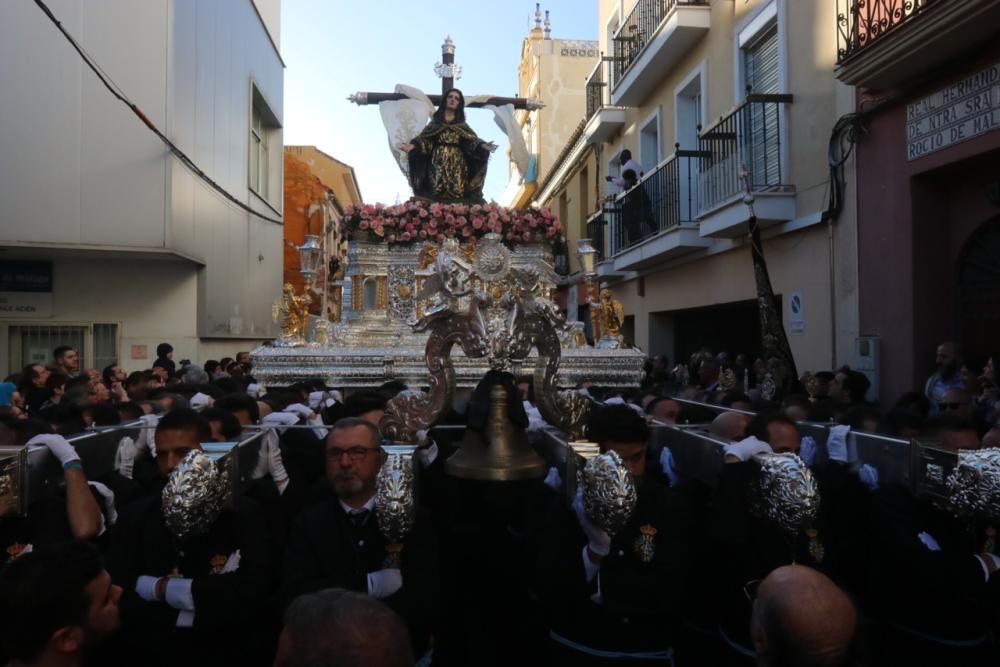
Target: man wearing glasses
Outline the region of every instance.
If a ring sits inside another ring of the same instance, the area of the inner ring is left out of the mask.
[[[428,517],[420,510],[413,529],[405,539],[397,558],[392,558],[375,516],[376,477],[386,456],[380,445],[380,436],[375,426],[359,418],[344,418],[334,424],[326,439],[326,474],[333,493],[328,500],[305,511],[294,526],[288,539],[283,567],[281,598],[285,606],[300,595],[336,587],[368,594],[385,602],[406,620],[416,656],[424,654],[437,614],[437,601],[440,597],[437,548]]]

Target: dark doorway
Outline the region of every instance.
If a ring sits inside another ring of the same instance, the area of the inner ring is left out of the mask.
[[[986,222],[975,231],[964,246],[958,262],[963,351],[966,358],[985,360],[1000,348],[1000,272],[1000,216]]]
[[[675,330],[675,351],[677,362],[686,361],[694,353],[706,347],[715,353],[727,350],[733,359],[738,353],[745,353],[751,361],[760,355],[761,346],[759,313],[755,299],[733,303],[676,311],[672,312]],[[780,315],[782,301],[779,294],[776,298]]]

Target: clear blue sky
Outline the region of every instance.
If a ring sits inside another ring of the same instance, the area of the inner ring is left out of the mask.
[[[354,167],[364,200],[393,203],[397,195],[404,201],[412,194],[389,151],[377,106],[358,107],[345,98],[356,91],[392,91],[397,82],[416,86],[429,93],[440,93],[441,84],[432,68],[441,58],[440,48],[447,34],[456,42],[456,61],[464,70],[457,84],[467,95],[480,94],[515,96],[521,45],[533,23],[535,3],[522,0],[436,0],[282,0],[281,51],[286,64],[284,99],[284,143],[313,145]],[[542,11],[550,10],[554,39],[597,39],[597,0],[551,0],[542,3]],[[484,193],[487,199],[500,197],[507,180],[506,138],[497,128],[490,112],[471,109],[467,119],[481,137],[501,144],[491,161]]]

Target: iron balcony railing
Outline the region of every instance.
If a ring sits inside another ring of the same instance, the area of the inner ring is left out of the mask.
[[[677,144],[674,155],[649,174],[637,185],[616,198],[606,214],[609,222],[610,255],[618,254],[662,232],[683,224],[695,224],[699,209],[698,174],[699,160],[705,157],[702,151],[681,150]]]
[[[608,83],[608,76],[610,61],[606,60],[602,57],[593,71],[588,78],[585,85],[586,97],[586,117],[588,121],[593,117],[595,113],[603,107],[610,105],[610,93]]]
[[[591,239],[591,243],[598,253],[598,261],[602,261],[609,256],[605,253],[607,246],[606,241],[608,226],[608,222],[604,211],[599,211],[587,218],[586,229],[587,238]]]
[[[782,105],[792,102],[792,95],[772,94],[764,95],[748,94],[747,98],[729,115],[721,118],[716,124],[700,133],[699,146],[702,156],[699,161],[699,177],[700,211],[707,211],[744,191],[748,185],[753,191],[780,190],[786,186],[782,169],[781,144]]]
[[[838,63],[842,63],[852,56],[881,39],[898,27],[912,20],[931,4],[934,0],[837,0],[838,56]]]
[[[646,45],[655,35],[664,19],[679,5],[695,5],[704,6],[709,4],[709,0],[638,0],[613,37],[613,60],[611,85],[612,89],[618,85],[631,65],[636,61]]]

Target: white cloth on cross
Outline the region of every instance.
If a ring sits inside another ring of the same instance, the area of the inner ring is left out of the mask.
[[[435,107],[427,96],[419,89],[401,84],[396,84],[395,93],[406,95],[407,99],[380,102],[378,106],[387,134],[388,142],[393,155],[404,176],[409,177],[408,154],[397,146],[410,142],[422,131],[435,111]]]

